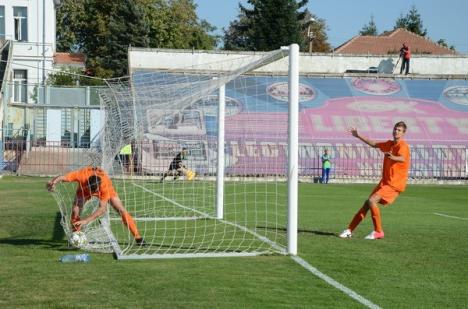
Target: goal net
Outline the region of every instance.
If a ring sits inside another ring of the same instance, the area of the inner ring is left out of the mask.
[[[232,60],[188,67],[181,71],[137,72],[129,77],[107,80],[109,87],[101,93],[101,109],[105,118],[101,139],[101,158],[99,164],[111,177],[115,188],[127,211],[131,214],[144,241],[144,245],[138,244],[118,214],[111,209],[102,217],[83,229],[88,239],[86,250],[115,253],[118,259],[129,259],[259,255],[296,253],[297,209],[297,196],[292,195],[297,189],[297,115],[298,78],[297,57],[284,58],[295,68],[288,76],[270,77],[279,86],[268,93],[266,84],[259,83],[251,75],[257,69],[273,63],[297,51],[297,44],[287,48],[263,54],[253,54]],[[56,194],[63,216],[62,220],[66,233],[70,236],[69,209],[75,195],[71,184],[60,184]],[[269,109],[291,104],[290,113],[272,113]],[[84,212],[93,213],[99,201],[92,199],[84,207]]]

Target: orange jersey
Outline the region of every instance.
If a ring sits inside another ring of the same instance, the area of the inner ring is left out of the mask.
[[[405,141],[400,139],[396,144],[391,140],[385,141],[387,142],[377,143],[377,147],[383,152],[390,152],[396,156],[400,156],[404,157],[405,161],[403,162],[392,161],[389,157],[385,156],[383,164],[382,178],[381,183],[384,185],[388,185],[394,189],[399,192],[403,192],[405,190],[407,181],[409,168],[410,164],[410,150],[409,146]]]
[[[105,171],[99,168],[86,167],[79,170],[70,172],[64,176],[65,180],[71,182],[78,182],[76,194],[77,197],[87,200],[94,196],[98,197],[98,199],[103,201],[107,201],[111,198],[117,196],[117,194],[112,185],[112,183]],[[91,192],[89,187],[88,180],[90,176],[99,176],[101,180],[98,191],[94,193]]]

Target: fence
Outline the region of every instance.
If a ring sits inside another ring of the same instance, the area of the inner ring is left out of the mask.
[[[0,145],[1,166],[4,173],[14,173],[20,175],[55,175],[98,162],[99,148],[71,148],[61,142],[42,144],[26,140],[18,139],[5,141]],[[468,183],[468,147],[428,146],[420,145],[412,148],[411,155],[410,181],[417,182],[435,182]],[[331,182],[367,182],[380,180],[383,161],[381,151],[362,145],[338,145],[327,148],[331,158],[332,166],[330,176]],[[145,155],[145,149],[160,149],[150,145],[139,145],[141,151],[133,153],[131,170],[127,167],[120,169],[128,173],[143,174],[147,173],[156,174],[163,172],[172,157],[173,153],[150,153]],[[324,146],[302,145],[299,149],[299,176],[302,181],[319,182],[321,174],[321,162],[320,157],[324,150]],[[198,174],[212,174],[214,170],[210,167],[217,165],[210,161],[198,156],[209,151],[197,151],[190,154],[187,165],[195,168]],[[281,163],[276,170],[266,169],[263,174],[245,169],[242,176],[257,177],[284,176],[285,166]],[[230,176],[240,176],[234,162],[241,162],[235,159],[227,161],[226,173]],[[262,161],[274,160],[278,162],[286,162],[282,158],[267,156]],[[230,150],[226,147],[227,158]],[[258,145],[259,149],[265,145]],[[206,162],[205,168],[202,162]]]
[[[410,180],[418,182],[439,181],[450,181],[455,182],[468,180],[468,148],[464,146],[458,147],[419,145],[411,148],[411,162],[409,174]],[[364,145],[341,145],[327,147],[332,161],[331,176],[332,179],[343,181],[353,181],[378,180],[381,176],[383,161],[382,153],[378,150]],[[300,175],[310,177],[316,181],[319,181],[321,174],[321,166],[320,157],[325,147],[321,146],[304,146],[300,148],[299,158]]]

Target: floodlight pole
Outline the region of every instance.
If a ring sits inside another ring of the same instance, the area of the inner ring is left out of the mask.
[[[315,36],[312,29],[312,23],[315,22],[315,18],[311,17],[310,17],[307,30],[307,37],[309,41],[309,53],[312,53],[313,49],[313,40],[315,37]]]
[[[289,85],[288,83],[289,95],[288,132],[289,132],[288,141],[288,228],[287,232],[288,244],[288,254],[297,255],[298,205],[298,130],[299,98],[299,47],[296,43],[289,46]]]

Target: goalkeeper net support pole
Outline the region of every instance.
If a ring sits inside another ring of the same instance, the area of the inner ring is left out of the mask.
[[[216,219],[223,219],[224,192],[224,170],[225,158],[224,154],[225,136],[225,124],[224,126],[225,118],[225,85],[222,85],[219,89],[218,121],[218,144],[217,163],[216,204]]]
[[[299,75],[299,47],[294,44],[276,51],[265,53],[248,53],[233,59],[193,65],[177,71],[135,72],[129,77],[107,80],[108,88],[100,91],[101,113],[105,119],[100,141],[101,157],[94,162],[110,175],[113,185],[128,212],[132,217],[146,245],[140,245],[126,226],[128,222],[112,209],[101,218],[82,228],[88,240],[83,250],[102,252],[113,252],[118,259],[138,259],[249,256],[279,254],[297,255],[298,125]],[[60,182],[54,195],[62,213],[62,224],[67,235],[71,234],[70,215],[77,184]],[[272,72],[280,61],[284,68],[289,64],[288,75],[266,76],[266,82],[258,82],[254,75],[261,70]],[[90,216],[100,204],[96,199],[92,199],[83,206],[82,217]],[[132,152],[130,156],[121,153],[121,149],[130,145]]]
[[[288,125],[289,136],[288,137],[288,143],[289,147],[288,152],[288,227],[287,231],[288,245],[288,253],[292,255],[297,255],[297,233],[298,219],[297,215],[298,211],[298,125],[299,121],[298,117],[299,109],[299,49],[298,45],[294,44],[289,47],[289,102]]]

